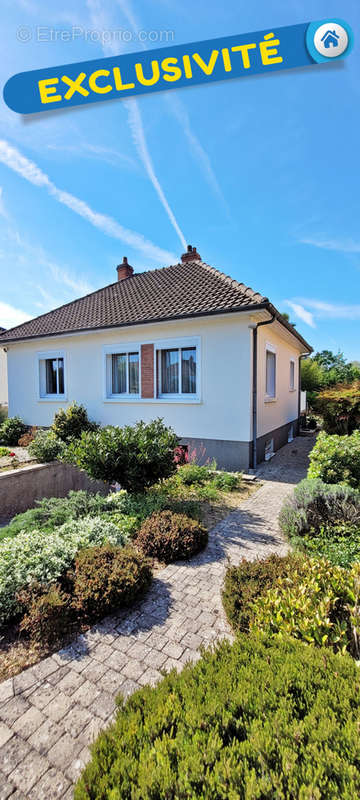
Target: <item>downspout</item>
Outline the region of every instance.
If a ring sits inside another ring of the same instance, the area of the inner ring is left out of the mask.
[[[275,314],[273,314],[271,319],[254,324],[250,326],[253,330],[253,376],[252,399],[252,428],[253,432],[252,455],[253,455],[252,462],[252,471],[256,473],[257,465],[257,367],[258,359],[257,355],[258,347],[258,340],[257,333],[259,327],[271,324],[275,321]]]

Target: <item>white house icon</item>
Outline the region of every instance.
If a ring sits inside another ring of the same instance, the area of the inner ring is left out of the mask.
[[[331,31],[332,30],[328,30],[324,35],[321,40],[324,44],[325,49],[326,48],[335,47],[333,48],[338,47],[338,41],[340,37],[336,32],[335,30]]]

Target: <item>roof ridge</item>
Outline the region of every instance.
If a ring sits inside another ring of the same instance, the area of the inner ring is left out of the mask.
[[[199,264],[207,270],[213,273],[220,278],[226,283],[232,286],[240,289],[245,292],[248,296],[258,295],[262,301],[267,301],[268,299],[250,287],[243,283],[238,281],[225,273],[210,265],[203,261],[199,262],[190,262]]]

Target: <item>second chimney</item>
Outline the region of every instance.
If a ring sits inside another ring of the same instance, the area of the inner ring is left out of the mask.
[[[119,265],[117,267],[118,281],[120,281],[130,277],[134,274],[134,270],[132,266],[128,264],[128,262],[127,257],[123,256],[123,262]]]
[[[191,245],[188,245],[187,250],[187,252],[183,253],[181,257],[181,261],[184,263],[190,261],[201,261],[201,257],[199,253],[197,251],[196,247],[192,247]]]

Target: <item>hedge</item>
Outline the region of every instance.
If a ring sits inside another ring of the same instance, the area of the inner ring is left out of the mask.
[[[101,733],[92,750],[92,757],[75,790],[74,800],[193,800],[292,800],[357,800],[360,794],[359,685],[359,670],[349,657],[336,655],[326,650],[307,647],[296,641],[269,642],[240,634],[234,645],[224,642],[213,652],[207,651],[195,666],[187,666],[179,676],[174,670],[154,688],[145,687],[120,704],[116,720],[109,729]]]

